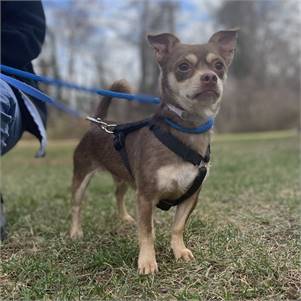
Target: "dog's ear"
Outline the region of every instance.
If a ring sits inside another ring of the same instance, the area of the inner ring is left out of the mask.
[[[153,35],[147,35],[147,39],[151,46],[154,48],[156,56],[158,62],[161,63],[165,57],[169,54],[177,43],[180,43],[180,41],[177,37],[172,34],[168,33],[161,33],[163,34]]]
[[[221,55],[224,59],[228,67],[231,63],[234,56],[236,45],[238,33],[239,29],[235,29],[225,30],[214,33],[212,37],[209,39],[209,43],[211,43],[215,44],[218,48],[218,50]]]

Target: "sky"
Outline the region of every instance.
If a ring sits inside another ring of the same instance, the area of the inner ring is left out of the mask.
[[[133,9],[128,9],[127,4],[132,0],[75,0],[76,4],[91,8],[89,20],[101,34],[101,39],[92,37],[87,45],[78,48],[77,53],[80,58],[77,64],[77,68],[81,69],[85,68],[84,76],[80,71],[73,79],[84,85],[87,79],[93,78],[93,56],[98,55],[103,57],[103,63],[109,74],[110,80],[115,80],[119,78],[130,77],[129,82],[137,87],[139,80],[139,65],[137,62],[137,48],[131,45],[119,37],[120,34],[129,32],[134,29],[133,24],[137,19],[137,10]],[[179,0],[180,13],[177,16],[177,26],[176,30],[179,37],[183,42],[190,43],[202,43],[206,42],[215,29],[215,27],[211,13],[221,2],[221,0]],[[68,0],[43,0],[47,21],[50,28],[55,28],[55,32],[58,39],[58,56],[60,60],[61,69],[65,78],[69,76],[65,67],[68,59],[68,54],[64,48],[66,37],[64,33],[64,25],[60,25],[65,20],[58,20],[55,11],[63,9],[69,8],[72,1]],[[158,0],[151,0],[152,4],[158,2]]]

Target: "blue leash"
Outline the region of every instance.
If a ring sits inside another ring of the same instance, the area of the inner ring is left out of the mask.
[[[55,100],[51,98],[47,95],[43,93],[39,90],[27,84],[12,77],[0,73],[0,78],[12,86],[33,97],[40,100],[41,101],[50,104],[59,109],[75,117],[81,118],[85,118],[85,115],[80,113],[79,112],[68,107],[62,103]]]
[[[142,103],[159,104],[160,102],[160,98],[146,95],[136,94],[130,94],[118,92],[115,92],[108,90],[92,88],[89,88],[75,84],[60,80],[57,80],[49,77],[41,76],[24,71],[1,64],[0,67],[2,71],[8,74],[13,75],[24,78],[33,80],[39,82],[56,86],[60,87],[64,87],[69,89],[73,89],[99,95],[113,97],[133,101],[131,100],[137,101]]]

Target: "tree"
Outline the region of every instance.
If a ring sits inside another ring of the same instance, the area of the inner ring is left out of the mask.
[[[284,72],[282,65],[286,63],[289,58],[298,61],[299,52],[295,49],[300,47],[297,39],[300,26],[300,21],[296,13],[296,7],[298,7],[296,1],[274,1],[269,0],[265,1],[224,1],[216,13],[217,23],[229,28],[234,27],[240,27],[241,31],[239,37],[239,46],[236,59],[233,64],[233,73],[236,78],[252,77],[256,81],[257,85],[262,86],[268,84],[270,80],[275,77],[275,73],[281,76],[283,81]],[[296,75],[297,71],[292,72]]]
[[[284,1],[267,1],[223,1],[216,13],[217,23],[221,26],[228,28],[237,26],[241,28],[238,44],[238,51],[230,73],[234,79],[226,84],[226,89],[230,86],[231,90],[225,97],[223,109],[219,117],[218,128],[224,129],[223,123],[227,125],[229,130],[271,130],[287,128],[298,125],[298,101],[300,94],[300,13],[298,4],[296,0]]]
[[[141,73],[140,90],[145,93],[152,94],[159,94],[158,86],[159,70],[154,60],[153,50],[151,49],[146,40],[147,33],[156,33],[164,31],[168,32],[175,33],[175,18],[176,12],[178,7],[177,2],[167,1],[166,0],[158,2],[155,5],[151,4],[149,0],[144,0],[141,12],[140,19],[141,29],[139,37],[139,47],[140,59]]]

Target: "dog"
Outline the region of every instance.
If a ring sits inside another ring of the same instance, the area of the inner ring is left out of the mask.
[[[139,246],[138,269],[139,274],[151,274],[158,271],[154,246],[154,237],[153,214],[155,206],[162,199],[174,199],[180,197],[188,188],[192,184],[198,173],[198,167],[186,162],[157,139],[149,127],[142,127],[128,135],[125,142],[129,165],[132,175],[126,167],[119,153],[114,147],[114,140],[112,135],[100,129],[98,125],[93,124],[81,140],[74,153],[74,168],[72,186],[72,221],[70,231],[71,238],[75,239],[83,236],[81,225],[81,205],[85,191],[92,176],[99,170],[105,170],[111,173],[116,184],[117,211],[121,220],[131,223],[135,222],[126,209],[123,199],[129,185],[136,189],[137,209],[137,222]],[[183,128],[194,128],[216,116],[219,110],[223,92],[223,88],[227,73],[234,56],[237,41],[238,29],[232,29],[215,32],[206,44],[183,44],[175,35],[168,33],[147,36],[148,41],[154,50],[160,73],[161,103],[155,115],[160,126],[179,140],[202,156],[205,156],[211,139],[212,130],[199,134],[183,132],[170,126],[162,121],[162,117],[167,118]],[[194,259],[192,252],[184,245],[183,234],[188,217],[196,206],[200,187],[194,194],[177,206],[171,233],[171,245],[175,258],[189,261]],[[104,97],[97,110],[96,117],[105,118],[111,101],[111,97]],[[131,89],[125,81],[118,81],[111,86],[111,90],[121,92],[131,93]]]

